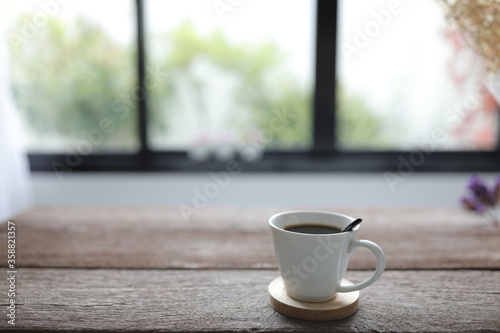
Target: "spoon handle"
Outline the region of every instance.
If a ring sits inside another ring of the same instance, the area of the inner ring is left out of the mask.
[[[360,218],[358,218],[351,223],[345,228],[341,231],[344,232],[352,231],[354,227],[355,227],[362,222],[362,219]]]

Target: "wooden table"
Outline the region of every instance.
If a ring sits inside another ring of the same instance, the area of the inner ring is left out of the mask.
[[[370,287],[361,291],[359,310],[351,317],[335,322],[307,322],[286,317],[274,311],[268,303],[267,285],[279,275],[266,219],[274,213],[294,207],[266,208],[208,208],[190,222],[183,221],[177,207],[140,209],[66,208],[34,208],[12,220],[16,227],[16,326],[7,323],[7,243],[7,224],[0,225],[0,246],[4,273],[0,285],[1,302],[0,331],[41,331],[52,332],[65,330],[98,331],[182,331],[330,331],[346,332],[387,331],[438,332],[500,332],[500,231],[481,223],[478,218],[458,209],[421,210],[415,209],[328,209],[365,218],[359,237],[377,242],[386,252],[387,268],[380,280]],[[370,274],[375,261],[369,251],[360,248],[352,258],[347,278],[359,282]]]

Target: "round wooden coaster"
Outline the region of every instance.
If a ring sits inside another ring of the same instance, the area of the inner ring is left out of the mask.
[[[330,321],[345,318],[355,313],[358,308],[359,302],[359,291],[344,293],[337,293],[336,297],[330,301],[314,303],[312,302],[304,302],[296,300],[288,296],[285,291],[283,282],[280,276],[271,282],[268,288],[270,305],[277,311],[284,315],[299,319],[314,321]],[[342,284],[353,284],[344,279]]]

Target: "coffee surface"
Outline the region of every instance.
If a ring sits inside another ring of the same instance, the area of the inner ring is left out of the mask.
[[[301,224],[297,224],[288,226],[283,229],[285,230],[298,233],[309,234],[331,234],[340,233],[342,230],[338,228],[332,226],[320,224],[310,224],[305,223]]]

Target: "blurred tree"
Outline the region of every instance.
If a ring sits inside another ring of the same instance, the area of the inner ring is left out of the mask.
[[[395,138],[389,137],[384,130],[387,126],[391,126],[386,118],[377,114],[368,104],[364,98],[346,90],[342,84],[337,84],[337,141],[339,148],[344,149],[380,149],[389,148],[394,145]]]
[[[78,18],[75,24],[69,25],[51,17],[34,38],[22,41],[12,49],[12,84],[17,102],[33,132],[42,138],[49,133],[75,142],[84,137],[84,133],[100,128],[103,119],[109,119],[113,127],[96,149],[113,149],[119,147],[138,147],[136,102],[141,95],[137,89],[135,48],[117,43],[101,27],[85,18]],[[312,142],[312,120],[311,91],[289,73],[286,67],[286,55],[272,42],[253,45],[230,42],[221,30],[202,36],[188,22],[161,37],[167,45],[154,61],[159,65],[150,69],[168,74],[163,82],[154,82],[149,87],[149,128],[155,133],[169,131],[181,109],[179,93],[181,86],[188,86],[190,98],[196,106],[196,120],[203,125],[209,115],[205,101],[211,85],[215,84],[213,78],[195,69],[201,60],[232,78],[233,83],[227,93],[233,104],[225,119],[225,126],[233,131],[240,141],[244,141],[256,131],[267,129],[265,146],[280,148],[307,148]],[[383,120],[372,111],[361,98],[339,89],[338,125],[337,130],[340,146],[345,148],[382,147],[388,142],[383,133]],[[272,120],[280,117],[285,126],[274,126]],[[25,20],[21,16],[17,22],[19,30]]]
[[[158,59],[162,71],[169,72],[170,84],[163,89],[151,92],[151,104],[152,116],[150,124],[153,131],[162,132],[172,121],[173,115],[170,110],[180,110],[177,92],[181,89],[180,85],[188,82],[191,100],[195,101],[198,122],[200,130],[208,121],[209,113],[207,103],[210,85],[215,84],[213,77],[196,70],[196,66],[204,62],[216,68],[213,72],[220,76],[226,75],[231,78],[232,85],[226,96],[232,103],[232,109],[225,121],[227,128],[232,129],[236,137],[244,142],[255,129],[269,129],[271,120],[277,112],[287,112],[289,120],[285,127],[272,133],[264,143],[269,146],[304,146],[311,143],[311,118],[310,93],[295,82],[293,77],[286,74],[286,68],[282,64],[286,55],[273,43],[263,43],[259,45],[238,44],[229,42],[222,31],[215,31],[206,36],[201,36],[190,22],[186,22],[177,29],[161,38],[169,43],[168,51]]]
[[[106,133],[106,137],[93,149],[100,149],[116,147],[133,147],[137,145],[135,103],[130,103],[129,99],[134,99],[135,71],[135,51],[129,47],[119,45],[110,38],[102,28],[85,18],[78,18],[74,25],[69,26],[54,18],[49,18],[45,27],[38,29],[32,39],[25,39],[18,36],[16,47],[12,47],[12,84],[17,103],[33,133],[42,140],[47,136],[63,136],[73,143],[85,138],[83,132],[100,129],[102,119],[109,119],[113,130]],[[15,31],[20,31],[28,16],[18,18]]]

